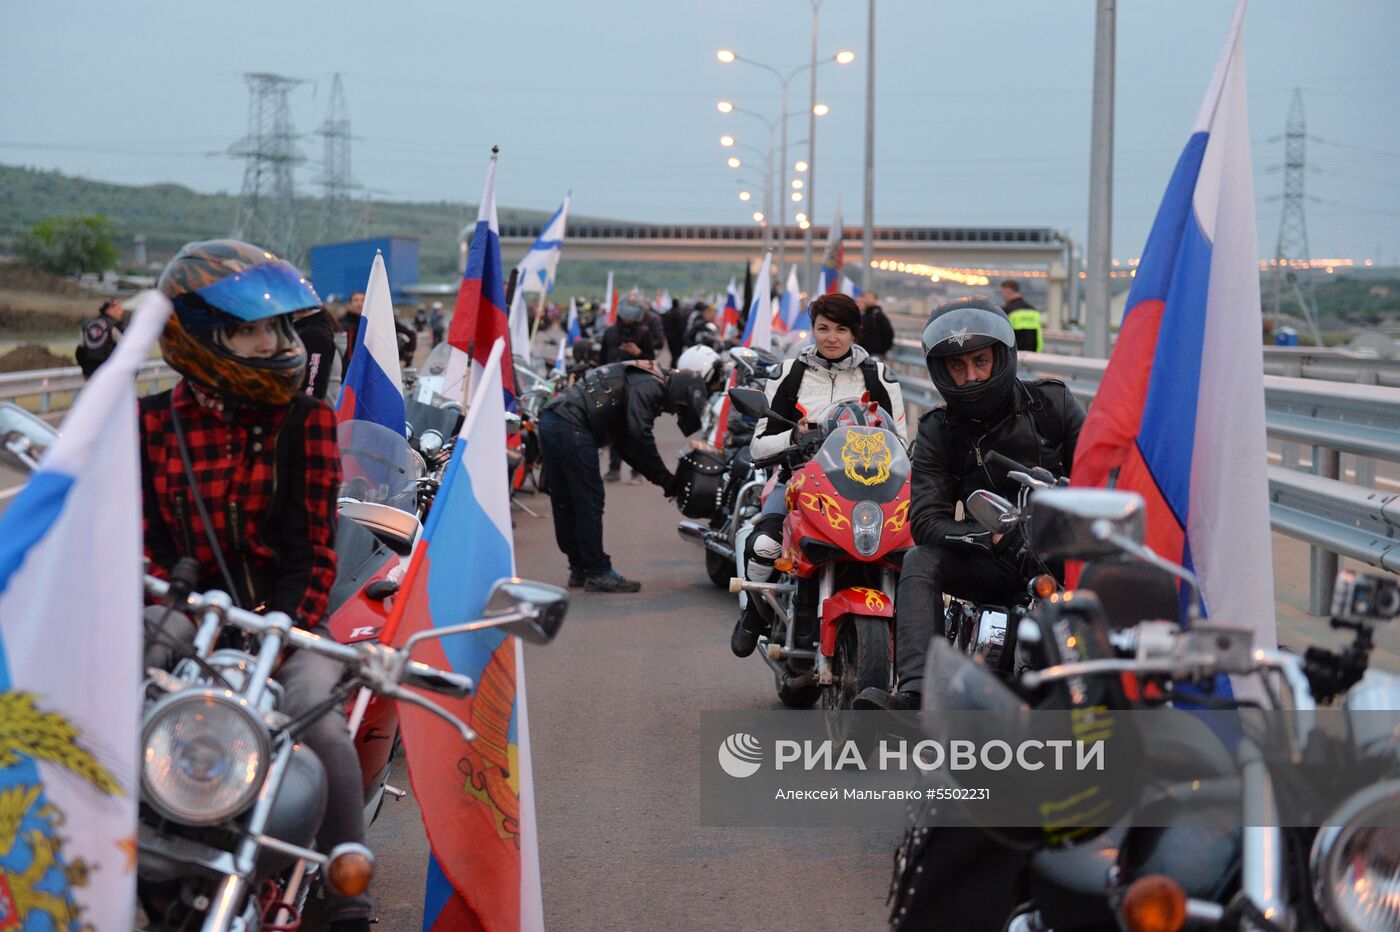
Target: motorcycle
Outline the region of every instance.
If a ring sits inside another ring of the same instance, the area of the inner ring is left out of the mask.
[[[828,433],[814,429],[803,441],[754,462],[756,468],[784,466],[792,473],[785,490],[788,511],[783,530],[782,556],[776,563],[781,582],[748,582],[739,558],[729,590],[757,602],[770,622],[770,633],[759,640],[758,651],[774,672],[780,700],[790,707],[807,708],[820,699],[825,710],[849,710],[856,695],[869,686],[887,690],[893,681],[894,599],[898,569],[897,554],[913,545],[908,519],[910,461],[895,432],[882,425],[893,423],[892,416],[869,405],[873,426],[837,426]],[[740,413],[790,427],[796,427],[771,409],[763,392],[753,389],[732,389],[729,396]],[[752,522],[737,535],[735,551],[742,555]],[[815,420],[825,424],[843,404],[837,402]]]
[[[36,416],[12,403],[0,403],[0,462],[22,472],[31,472],[38,468],[38,463],[47,449],[57,440],[58,432],[49,424]]]
[[[364,846],[347,844],[325,853],[313,848],[327,793],[325,772],[315,754],[297,742],[298,733],[320,714],[333,714],[356,689],[420,707],[450,723],[467,742],[477,737],[464,723],[422,694],[422,690],[462,698],[475,688],[470,678],[411,660],[412,650],[422,641],[494,626],[536,644],[549,643],[562,623],[568,600],[561,589],[516,579],[498,580],[478,622],[417,633],[400,650],[370,642],[341,644],[294,627],[285,614],[258,615],[231,606],[227,594],[191,592],[191,579],[177,572],[169,582],[146,577],[146,593],[172,610],[186,612],[199,623],[193,651],[168,672],[153,669],[144,685],[138,872],[138,899],[148,928],[202,928],[204,932],[296,928],[315,884],[323,882],[344,895],[357,895],[369,887],[374,859]],[[349,675],[316,711],[295,721],[278,711],[282,692],[272,675],[285,648],[314,652],[342,663]]]
[[[1032,613],[1042,600],[1050,598],[1060,589],[1055,573],[1028,548],[1024,548],[1017,558],[1037,565],[1038,572],[1029,580],[1024,598],[1012,605],[984,605],[951,597],[945,610],[944,632],[949,642],[962,651],[982,658],[988,668],[1007,678],[1018,666],[1016,634],[1020,621]],[[994,527],[994,533],[1015,534],[1024,542],[1030,539],[1028,499],[1033,492],[1067,485],[1067,479],[1057,478],[1044,468],[1022,465],[992,450],[985,457],[985,468],[1001,470],[1020,487],[1014,505],[992,492],[981,490],[973,493],[965,504],[965,513],[980,509]]]
[[[1264,930],[1318,929],[1351,932],[1400,927],[1400,903],[1389,893],[1400,886],[1400,763],[1393,738],[1400,718],[1400,677],[1368,667],[1375,627],[1400,617],[1400,588],[1391,577],[1342,572],[1334,591],[1331,627],[1352,633],[1351,643],[1335,651],[1311,646],[1302,654],[1254,646],[1250,631],[1201,619],[1199,587],[1192,573],[1142,546],[1143,500],[1131,492],[1051,488],[1031,498],[1032,548],[1044,557],[1089,560],[1073,595],[1051,600],[1019,623],[1019,640],[1034,662],[1008,684],[990,675],[978,660],[938,642],[932,645],[926,671],[925,712],[997,708],[1009,712],[1042,702],[1054,689],[1070,696],[1102,683],[1119,697],[1109,708],[1162,709],[1189,740],[1143,743],[1143,780],[1125,815],[1106,828],[1080,834],[1074,846],[1038,845],[1025,864],[1021,901],[1008,909],[1010,932],[1209,929]],[[1246,709],[1255,703],[1213,694],[1212,684],[1225,675],[1262,684],[1265,734],[1239,734],[1232,754],[1200,718],[1171,707],[1180,702]],[[891,925],[918,922],[916,897],[922,852],[937,832],[911,830],[897,856]],[[981,500],[969,510],[985,527],[999,525],[1005,502]],[[1317,710],[1331,703],[1340,707],[1339,728],[1322,728]],[[1186,590],[1188,626],[1179,625],[1178,580]],[[1279,818],[1284,799],[1293,817]]]
[[[736,533],[761,509],[761,493],[768,480],[768,470],[754,466],[749,447],[754,429],[750,419],[729,417],[723,450],[705,446],[685,451],[677,467],[677,503],[686,519],[677,524],[680,537],[704,546],[707,576],[716,587],[727,590],[734,573]],[[727,352],[733,367],[733,385],[744,388],[760,387],[780,372],[782,362],[770,353],[737,346]],[[719,418],[726,417],[726,395],[720,392],[712,399],[700,434],[710,437]]]

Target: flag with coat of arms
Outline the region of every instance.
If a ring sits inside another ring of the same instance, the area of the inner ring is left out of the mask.
[[[100,932],[125,932],[133,927],[135,909],[143,625],[143,541],[136,373],[172,310],[165,296],[153,291],[141,301],[121,342],[84,387],[38,467],[0,520],[0,929],[28,932],[90,928]]]

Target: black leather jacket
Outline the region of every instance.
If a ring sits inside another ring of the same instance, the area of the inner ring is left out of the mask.
[[[1014,501],[1020,487],[1000,470],[984,464],[985,454],[993,450],[1021,464],[1042,466],[1058,477],[1069,473],[1085,412],[1062,382],[1051,380],[1017,381],[1009,413],[986,423],[953,418],[944,406],[922,416],[912,454],[911,497],[911,527],[916,545],[937,545],[992,552],[991,533],[973,520],[954,520],[955,506],[978,488],[992,490]]]
[[[674,483],[674,477],[663,461],[657,449],[653,431],[654,422],[664,411],[667,398],[667,384],[663,378],[643,367],[626,363],[616,363],[593,369],[583,378],[557,396],[545,409],[571,424],[590,432],[599,446],[616,443],[624,460],[649,480],[669,493]]]

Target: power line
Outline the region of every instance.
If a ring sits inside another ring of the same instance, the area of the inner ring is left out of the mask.
[[[246,159],[244,180],[232,232],[234,238],[250,241],[274,251],[287,260],[297,262],[295,234],[296,209],[292,168],[305,159],[296,146],[288,98],[291,91],[305,81],[267,73],[244,74],[250,93],[247,135],[229,148],[229,154]]]
[[[323,193],[318,239],[322,242],[354,238],[354,228],[360,224],[350,222],[350,190],[356,186],[351,173],[351,143],[350,120],[340,73],[336,73],[333,79],[326,119],[316,133],[324,140],[321,182]]]
[[[1287,304],[1294,304],[1311,329],[1316,345],[1321,346],[1322,342],[1317,322],[1316,304],[1310,276],[1300,276],[1296,267],[1306,269],[1310,260],[1305,211],[1306,145],[1307,136],[1301,89],[1294,89],[1285,129],[1284,181],[1283,204],[1272,278],[1272,313],[1276,319]]]

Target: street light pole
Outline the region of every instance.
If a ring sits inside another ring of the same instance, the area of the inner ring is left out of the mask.
[[[872,289],[873,281],[874,178],[875,44],[876,0],[868,0],[867,86],[866,91],[863,226],[862,257],[863,268],[862,277],[862,289],[868,291]]]
[[[778,257],[779,275],[786,274],[786,207],[788,164],[787,148],[788,144],[788,93],[790,77],[780,77],[782,91],[780,117],[780,145],[779,170],[775,194],[778,212]]]
[[[1085,325],[1084,355],[1088,358],[1108,357],[1111,308],[1110,273],[1111,269],[1113,140],[1116,0],[1097,0],[1092,111],[1090,185],[1090,205],[1086,254]]]
[[[809,224],[805,232],[804,253],[804,278],[808,283],[808,295],[818,294],[814,276],[813,249],[813,233],[817,217],[814,198],[816,106],[817,102],[817,51],[819,12],[821,0],[811,0],[812,13],[811,34],[809,129],[808,140],[808,170],[806,184],[806,199]]]

